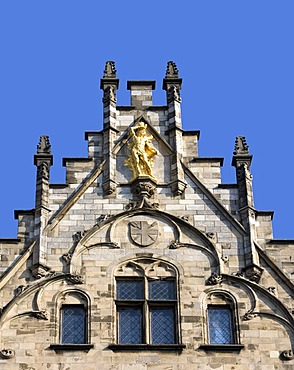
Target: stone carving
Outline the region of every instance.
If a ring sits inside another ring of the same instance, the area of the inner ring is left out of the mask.
[[[286,350],[282,352],[280,356],[282,360],[290,361],[290,360],[294,359],[294,354],[292,350]]]
[[[37,146],[37,154],[51,154],[51,146],[49,140],[49,136],[40,136],[39,144]]]
[[[102,186],[104,194],[106,195],[110,195],[114,193],[115,193],[117,186],[117,185],[114,181],[110,180],[108,180],[104,182]]]
[[[108,215],[101,215],[97,218],[96,222],[97,220],[97,224],[100,224],[105,221],[111,216]]]
[[[45,162],[42,162],[42,164],[41,162],[39,166],[38,164],[37,170],[38,174],[38,178],[41,177],[45,179],[49,180],[49,167],[50,169],[49,163]]]
[[[102,100],[104,104],[107,103],[105,104],[109,103],[109,101],[116,103],[116,88],[115,90],[114,86],[108,86],[104,89],[104,93],[103,98]]]
[[[223,279],[222,275],[219,275],[215,273],[214,273],[206,280],[206,284],[209,285],[216,285],[221,283]]]
[[[175,62],[171,61],[168,61],[167,66],[165,78],[178,78],[178,69]]]
[[[146,221],[134,221],[129,223],[130,232],[130,236],[132,240],[134,243],[144,247],[151,245],[157,240],[158,234],[158,225],[156,221],[150,223]]]
[[[208,232],[207,234],[206,232],[206,235],[211,242],[216,243],[217,240],[216,235],[216,234],[212,232]]]
[[[251,320],[257,316],[257,314],[253,312],[252,308],[251,310],[249,310],[244,314],[243,319],[244,321],[248,321]]]
[[[221,258],[225,264],[226,263],[229,261],[229,257],[228,256],[224,256],[224,254]]]
[[[145,197],[149,198],[153,195],[154,195],[156,187],[150,182],[146,181],[140,181],[135,184],[132,187],[133,192],[140,198]]]
[[[107,61],[105,65],[104,73],[103,78],[116,78],[116,73],[115,62],[113,61]]]
[[[67,265],[71,263],[70,262],[72,258],[72,254],[68,252],[68,253],[63,254],[62,257],[65,262]]]
[[[269,286],[267,289],[271,294],[275,295],[276,293],[276,288],[274,286]]]
[[[68,274],[66,277],[66,279],[70,281],[71,283],[76,284],[84,284],[84,280],[81,275],[73,274]]]
[[[86,234],[87,230],[83,230],[85,231],[79,231],[74,234],[73,235],[72,237],[74,242],[77,243],[81,240],[84,235]]]
[[[175,182],[170,183],[170,186],[172,191],[175,196],[178,196],[183,194],[187,186],[188,185],[184,182],[180,180],[173,181]]]
[[[156,154],[157,156],[157,151],[151,144],[152,139],[153,141],[153,136],[147,136],[146,133],[147,124],[143,122],[138,122],[135,126],[130,128],[128,140],[129,142],[128,147],[131,152],[125,162],[125,165],[129,167],[133,173],[133,177],[131,181],[139,177],[146,176],[150,177],[152,180],[156,181],[156,178],[152,175],[153,159]]]
[[[238,272],[231,274],[234,276],[238,277],[242,277],[243,278],[244,277],[244,273],[241,271],[236,271]]]
[[[48,318],[48,312],[45,310],[41,310],[39,311],[35,311],[33,312],[33,316],[37,318],[37,319],[48,320],[49,316]]]
[[[173,86],[170,87],[167,92],[167,97],[168,101],[172,101],[174,100],[180,103],[181,102],[180,91],[177,87],[173,85]]]
[[[262,273],[263,270],[259,267],[255,265],[253,265],[244,269],[245,277],[248,279],[253,282],[258,283],[261,277]]]
[[[11,349],[4,349],[0,350],[0,357],[2,357],[4,359],[9,359],[14,357],[15,355],[15,351]]]
[[[183,247],[183,244],[178,241],[174,241],[176,242],[171,243],[168,248],[171,249],[177,249]]]
[[[236,155],[248,155],[249,153],[249,147],[246,142],[246,138],[243,136],[237,136],[235,142],[235,146],[233,154]]]
[[[18,296],[26,290],[29,286],[29,285],[22,285],[18,286],[15,290],[15,294],[16,298]]]
[[[30,270],[32,274],[35,278],[39,279],[48,275],[48,272],[50,272],[50,268],[44,265],[40,264],[35,264],[30,267]]]

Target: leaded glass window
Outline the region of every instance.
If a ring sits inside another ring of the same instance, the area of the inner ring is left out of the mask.
[[[176,310],[177,304],[175,279],[149,279],[145,278],[123,279],[119,278],[116,282],[116,298],[118,326],[118,343],[123,344],[172,344],[177,343],[176,322]]]
[[[234,337],[232,316],[232,312],[230,306],[226,305],[222,306],[215,306],[211,305],[213,306],[208,307],[208,320],[209,342],[211,344],[234,344]]]
[[[63,305],[61,308],[61,343],[66,344],[81,344],[86,343],[86,316],[85,307],[82,305]]]

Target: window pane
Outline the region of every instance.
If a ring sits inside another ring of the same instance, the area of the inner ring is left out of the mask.
[[[231,344],[235,341],[233,340],[232,323],[232,317],[230,308],[218,308],[208,307],[208,314],[209,336],[209,340],[210,344]]]
[[[141,308],[119,308],[118,312],[119,318],[119,343],[126,344],[138,344],[142,343],[142,312]]]
[[[86,317],[85,312],[85,308],[82,306],[63,306],[61,311],[62,315],[62,325],[61,342],[64,343],[78,344],[85,343],[85,319]]]
[[[117,280],[117,299],[120,300],[136,300],[143,299],[144,297],[144,290],[143,281],[141,280]]]
[[[152,300],[172,300],[176,299],[175,290],[175,285],[174,281],[168,280],[157,280],[153,281],[149,281],[148,285],[149,287],[149,299]]]
[[[174,310],[172,307],[162,308],[154,307],[150,309],[151,323],[151,344],[171,344],[175,343],[175,327]]]

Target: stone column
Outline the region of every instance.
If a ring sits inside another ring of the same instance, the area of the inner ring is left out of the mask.
[[[236,136],[234,155],[233,154],[232,164],[236,169],[236,176],[239,189],[239,209],[238,211],[240,215],[241,221],[246,231],[246,235],[244,238],[244,255],[245,265],[244,272],[247,278],[253,281],[258,282],[261,276],[262,270],[259,264],[259,258],[254,243],[256,239],[256,213],[254,207],[254,203],[252,183],[252,175],[250,171],[250,168],[252,160],[252,155],[249,154],[249,149],[244,136]]]
[[[48,207],[49,203],[49,190],[50,168],[53,164],[53,157],[51,153],[51,147],[48,136],[41,136],[37,149],[37,154],[34,155],[34,163],[37,167],[36,184],[35,213],[34,235],[36,239],[36,245],[33,254],[33,265],[31,269],[32,272],[35,277],[39,278],[45,275],[49,269],[47,266],[47,239],[45,235],[43,235],[44,228],[46,227],[50,211]]]
[[[182,79],[178,77],[178,70],[176,64],[170,60],[167,65],[166,75],[163,81],[163,88],[166,92],[168,111],[168,123],[169,141],[174,151],[171,158],[171,187],[172,191],[175,196],[180,195],[184,192],[186,185],[184,181],[184,173],[180,161],[183,155],[182,138],[181,102],[180,92],[182,83]]]
[[[115,196],[116,184],[115,178],[116,170],[116,159],[113,153],[114,142],[116,139],[117,134],[116,123],[116,117],[117,113],[116,106],[117,99],[116,98],[116,92],[119,85],[119,81],[116,77],[115,63],[112,61],[107,61],[106,63],[103,77],[100,82],[100,87],[103,91],[103,157],[106,162],[103,171],[103,190],[105,195],[111,195]]]

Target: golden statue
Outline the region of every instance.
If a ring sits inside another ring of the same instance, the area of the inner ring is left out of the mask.
[[[158,153],[156,149],[151,145],[151,141],[153,140],[153,136],[146,136],[146,130],[147,124],[142,122],[138,122],[135,127],[130,127],[129,135],[128,140],[129,142],[128,147],[131,152],[128,156],[127,160],[125,161],[125,165],[129,167],[133,173],[133,180],[141,176],[148,176],[156,182],[156,178],[152,175],[153,157]]]

